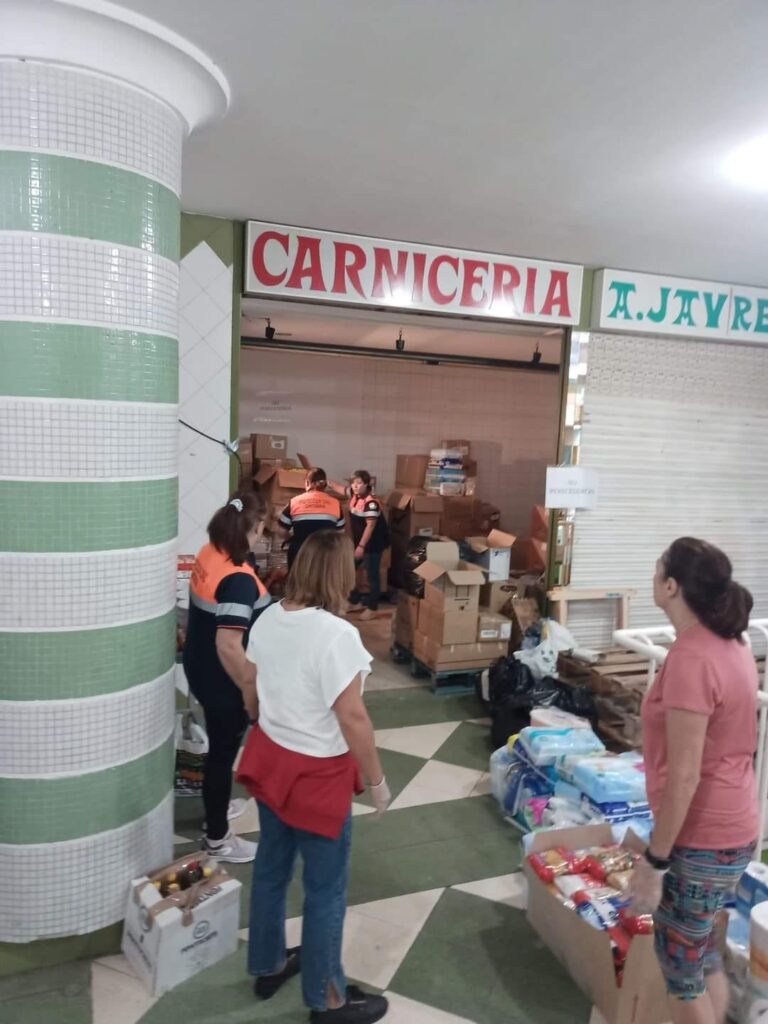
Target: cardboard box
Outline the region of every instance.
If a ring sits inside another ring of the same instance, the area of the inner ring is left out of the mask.
[[[451,671],[469,670],[487,667],[500,658],[505,657],[507,653],[507,644],[499,642],[441,645],[418,631],[415,640],[416,647],[415,656],[426,666],[436,671],[444,670]]]
[[[476,638],[478,642],[502,641],[508,644],[512,634],[512,623],[510,619],[502,615],[481,607],[479,613]]]
[[[447,644],[471,644],[477,640],[477,609],[471,606],[443,607],[424,599],[419,616],[418,629],[430,640],[441,646]]]
[[[397,621],[407,625],[413,633],[418,629],[420,612],[422,604],[422,600],[403,591],[399,591],[395,616]]]
[[[482,503],[476,498],[471,496],[460,496],[456,497],[444,497],[443,502],[443,512],[441,520],[440,532],[454,540],[461,540],[479,532],[475,527],[479,517]]]
[[[478,609],[480,587],[485,579],[483,572],[476,566],[461,561],[458,556],[458,547],[453,541],[429,543],[427,551],[427,560],[413,571],[425,582],[425,600],[438,607],[448,610]]]
[[[531,538],[547,543],[549,539],[550,513],[544,506],[537,505],[533,507],[531,517]]]
[[[524,572],[534,572],[538,573],[545,572],[547,567],[547,546],[544,542],[531,538],[518,538],[511,550],[511,565],[512,569]]]
[[[390,531],[394,534],[400,534],[406,541],[414,536],[434,536],[440,534],[440,524],[443,507],[443,499],[435,495],[429,495],[419,491],[400,488],[393,491],[387,496],[387,506],[389,510]]]
[[[478,564],[488,572],[488,582],[504,581],[508,580],[510,573],[510,565],[511,549],[517,538],[513,535],[497,530],[493,530],[485,537],[470,537],[466,539],[472,553],[470,557],[472,562]]]
[[[423,489],[427,469],[429,462],[429,455],[409,455],[404,454],[396,456],[396,464],[395,483],[396,487]]]
[[[528,886],[528,920],[534,930],[562,964],[590,1001],[596,1005],[608,1024],[665,1024],[669,1019],[669,1009],[663,980],[654,951],[654,937],[641,935],[633,938],[625,966],[622,987],[617,987],[609,934],[594,928],[565,906],[552,894],[526,861],[524,871]],[[533,837],[531,853],[558,847],[580,850],[613,842],[611,827],[605,823],[568,829],[539,832]]]
[[[270,504],[275,508],[282,509],[290,499],[305,490],[306,470],[302,469],[288,469],[272,466],[264,466],[259,469],[254,478],[256,483],[261,487]]]
[[[288,444],[288,437],[283,435],[259,434],[251,434],[250,439],[251,443],[252,457],[254,461],[261,459],[280,459],[287,456]]]
[[[512,621],[511,649],[516,650],[520,648],[526,632],[529,628],[540,620],[541,616],[538,602],[531,598],[513,598],[505,607],[504,612]]]
[[[234,953],[238,947],[241,883],[227,874],[224,879],[205,886],[201,892],[201,902],[187,910],[172,906],[157,912],[152,909],[165,902],[146,876],[131,883],[123,931],[122,949],[133,970],[153,996],[166,991],[189,979],[203,969]]]
[[[481,588],[480,597],[480,605],[493,613],[501,613],[511,599],[526,596],[526,586],[525,577],[512,577],[506,580],[487,583]]]
[[[414,643],[416,630],[407,622],[395,616],[394,625],[394,641],[400,646],[411,652],[414,652]]]
[[[469,459],[471,452],[471,442],[467,440],[442,440],[440,443],[440,447],[444,449],[455,449],[460,451],[464,457],[465,461]]]

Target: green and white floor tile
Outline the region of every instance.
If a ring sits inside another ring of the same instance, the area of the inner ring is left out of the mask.
[[[487,723],[474,696],[435,697],[423,687],[391,685],[366,697],[394,798],[392,807],[380,821],[372,817],[365,797],[355,804],[353,851],[345,939],[345,965],[349,978],[388,995],[392,1006],[387,1020],[399,1024],[597,1024],[601,1019],[527,925],[518,833],[501,821],[489,791],[487,768],[491,748]],[[268,1003],[255,1002],[245,968],[250,865],[230,867],[244,885],[239,952],[156,1000],[136,981],[122,955],[0,980],[0,1020],[5,1024],[231,1024],[306,1021],[298,982],[293,982]],[[176,841],[178,854],[197,847],[203,810],[198,799],[177,800]],[[299,941],[302,893],[298,880],[291,885],[288,902],[290,942]],[[258,815],[253,801],[233,825],[238,833],[258,838]]]

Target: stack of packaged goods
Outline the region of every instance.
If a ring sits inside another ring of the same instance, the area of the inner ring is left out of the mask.
[[[579,728],[526,728],[491,756],[490,767],[492,790],[505,816],[525,832],[567,827],[597,822],[631,827],[640,836],[649,834],[652,821],[642,758],[636,754],[610,755],[587,721]]]
[[[426,491],[443,496],[460,496],[465,494],[466,474],[464,467],[464,454],[460,448],[450,448],[444,447],[431,449],[424,485]]]
[[[768,865],[755,861],[748,866],[737,886],[735,897],[727,911],[728,918],[724,963],[731,985],[731,1020],[763,1021],[761,1014],[768,1010]]]
[[[578,851],[574,851],[561,847],[532,854],[526,859],[529,867],[557,901],[572,911],[593,928],[609,935],[617,986],[622,985],[624,968],[632,941],[635,936],[653,934],[653,917],[648,914],[635,915],[631,912],[628,892],[633,871],[638,860],[638,855],[619,845],[609,845]]]

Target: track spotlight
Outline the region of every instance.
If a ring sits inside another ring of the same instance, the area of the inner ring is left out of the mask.
[[[542,354],[540,350],[539,344],[537,343],[534,351],[531,358],[531,362],[533,365],[537,365],[541,362],[542,358]]]
[[[401,329],[395,342],[396,351],[402,352],[406,349],[405,340],[403,337],[402,329]]]

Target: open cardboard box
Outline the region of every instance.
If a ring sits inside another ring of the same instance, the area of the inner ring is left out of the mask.
[[[414,536],[437,536],[440,532],[440,523],[444,500],[440,496],[426,494],[418,490],[401,489],[392,490],[386,498],[389,514],[390,528],[393,534],[402,533],[407,540]]]
[[[479,565],[488,572],[488,582],[507,581],[510,573],[510,566],[511,550],[517,539],[515,535],[494,529],[485,537],[468,537],[467,542],[471,551],[471,561]]]
[[[470,608],[476,612],[479,606],[480,587],[485,581],[485,574],[478,566],[460,561],[458,545],[454,541],[431,542],[427,548],[427,560],[415,569],[414,573],[425,581],[425,600],[448,610]]]
[[[666,1024],[670,1018],[665,986],[655,953],[653,935],[640,935],[633,938],[627,958],[621,988],[617,987],[610,939],[607,933],[595,929],[557,899],[526,861],[524,871],[528,886],[528,920],[534,930],[566,968],[578,986],[597,1007],[608,1024]],[[530,851],[534,853],[558,847],[581,850],[614,842],[611,827],[605,823],[566,829],[541,832],[534,836]],[[640,852],[642,844],[629,832],[625,845]]]

